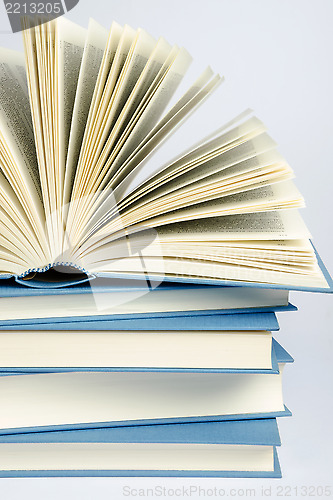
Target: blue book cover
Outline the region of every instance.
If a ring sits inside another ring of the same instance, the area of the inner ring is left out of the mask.
[[[0,330],[103,330],[204,330],[262,330],[277,331],[279,327],[275,314],[271,312],[252,311],[251,313],[227,310],[229,311],[217,311],[213,314],[190,314],[182,313],[178,315],[167,314],[164,316],[151,315],[147,317],[124,318],[120,319],[113,316],[86,317],[54,318],[33,319],[0,321]],[[285,311],[297,311],[296,307],[290,304],[282,309]]]
[[[245,414],[218,415],[182,418],[181,417],[164,419],[165,418],[155,419],[129,421],[91,422],[87,422],[79,424],[46,425],[44,426],[31,426],[12,428],[0,429],[0,435],[3,436],[9,435],[13,436],[18,434],[37,433],[64,431],[85,430],[99,428],[121,428],[162,425],[177,424],[185,424],[219,422],[256,420],[286,417],[292,416],[292,412],[284,405],[284,409],[279,411]]]
[[[74,430],[0,435],[0,456],[6,453],[6,470],[0,470],[0,477],[45,477],[68,476],[154,476],[207,477],[282,477],[275,448],[281,444],[276,418],[183,424],[130,426],[114,428],[109,427]],[[113,454],[109,468],[99,469],[99,450]],[[216,464],[207,462],[206,451],[211,455],[215,449],[217,454]],[[141,464],[140,453],[144,454],[152,465],[150,469]],[[253,457],[244,465],[243,450],[254,453]],[[178,454],[190,453],[194,460],[187,456],[184,468]],[[133,464],[133,448],[139,458],[137,468]],[[235,453],[240,453],[241,461],[230,463]],[[48,465],[60,464],[58,468],[48,470]],[[94,468],[85,468],[87,463],[94,463]],[[36,465],[36,451],[40,463]],[[221,467],[223,460],[228,466]],[[63,466],[65,455],[67,467]],[[132,466],[126,470],[126,464]],[[72,453],[79,453],[79,458]]]
[[[60,431],[47,431],[16,434],[0,434],[0,443],[34,443],[43,442],[47,443],[102,442],[149,442],[154,443],[161,442],[183,442],[236,444],[259,445],[273,445],[277,446],[281,445],[276,418],[266,418],[268,419],[228,420],[221,422],[214,421],[203,423],[162,424],[152,425],[92,428],[88,429]]]

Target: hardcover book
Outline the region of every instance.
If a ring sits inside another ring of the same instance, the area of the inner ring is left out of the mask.
[[[0,435],[0,477],[86,476],[154,476],[213,477],[282,477],[275,448],[281,444],[275,419],[261,419],[218,422],[91,429],[75,431],[65,431],[41,432],[10,435]]]
[[[261,283],[290,288],[330,290],[330,283],[320,267],[308,231],[297,210],[305,204],[293,181],[293,171],[280,154],[261,121],[245,112],[162,165],[149,164],[153,152],[197,109],[223,80],[208,67],[174,104],[170,103],[192,59],[184,48],[172,46],[163,38],[156,40],[143,30],[113,23],[109,32],[93,20],[86,30],[62,18],[37,26],[31,26],[26,19],[23,32],[25,55],[6,49],[0,50],[0,159],[1,163],[0,180],[0,273],[2,278],[17,276],[28,278],[59,265],[84,271],[90,275],[149,278],[222,283],[226,280],[238,284]]]
[[[216,373],[220,372],[269,373],[279,373],[278,362],[292,362],[292,358],[284,350],[272,337],[271,332],[265,331],[230,332],[216,331],[157,332],[145,331],[131,332],[112,332],[40,332],[28,333],[20,332],[0,333],[0,373],[14,372],[21,373],[31,373],[73,371],[114,371],[185,372]]]
[[[286,414],[282,392],[282,371],[285,363],[279,363],[279,374],[274,373],[214,372],[203,372],[123,371],[97,371],[25,374],[0,376],[0,402],[2,410],[0,417],[0,429],[2,433],[28,432],[32,428],[36,428],[40,431],[94,427],[119,426],[167,423],[196,422],[275,417]]]

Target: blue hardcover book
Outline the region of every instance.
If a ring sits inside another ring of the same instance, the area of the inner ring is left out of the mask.
[[[144,318],[151,318],[206,315],[226,313],[250,312],[282,310],[288,309],[288,292],[284,290],[249,289],[238,287],[193,286],[185,286],[159,287],[155,289],[150,289],[138,287],[129,290],[118,288],[108,292],[100,293],[94,293],[94,287],[92,293],[74,294],[68,292],[72,289],[66,289],[68,293],[33,295],[5,296],[1,298],[0,326],[47,323],[81,321],[90,321]],[[23,290],[35,290],[27,287]]]
[[[85,372],[121,372],[125,371],[140,372],[193,373],[249,373],[278,374],[280,363],[292,363],[293,359],[268,332],[255,332],[252,334],[240,332],[223,335],[223,333],[211,334],[205,332],[192,334],[170,333],[160,335],[156,332],[147,334],[104,334],[100,336],[96,334],[53,334],[41,333],[27,334],[10,332],[8,335],[0,334],[0,375],[12,375],[36,373]],[[82,356],[76,355],[79,349]]]
[[[267,419],[164,425],[151,425],[111,428],[100,428],[64,431],[42,432],[8,435],[0,435],[0,477],[45,477],[68,476],[157,476],[208,477],[282,477],[275,448],[281,445],[276,419]]]
[[[117,371],[113,372],[97,371],[25,374],[0,377],[0,397],[1,403],[0,428],[3,433],[26,432],[37,427],[41,430],[77,429],[91,427],[114,426],[230,420],[250,418],[269,418],[286,414],[282,392],[282,369],[284,364],[280,364],[280,374],[232,372],[226,373],[161,372],[141,371]]]
[[[7,321],[0,325],[0,330],[41,331],[45,330],[50,331],[54,330],[59,331],[63,330],[68,331],[98,331],[121,330],[125,331],[142,330],[154,331],[167,330],[171,331],[202,330],[264,330],[275,331],[279,329],[279,325],[274,312],[254,312],[252,313],[240,313],[186,316],[188,315],[143,318],[123,319],[101,319],[87,318],[83,321],[77,317],[67,318],[63,322],[60,317],[53,320],[48,319],[40,320],[24,320],[20,322],[15,322]],[[293,311],[298,309],[294,306],[290,305],[288,310]]]
[[[243,309],[224,309],[187,311],[145,312],[132,314],[128,313],[120,314],[102,314],[102,311],[98,311],[98,314],[87,315],[87,310],[74,311],[76,316],[63,314],[60,308],[57,312],[58,316],[48,316],[47,307],[40,310],[34,308],[30,310],[28,308],[29,304],[26,305],[24,310],[15,308],[22,304],[9,303],[14,299],[2,299],[3,310],[0,314],[2,318],[12,317],[9,319],[0,319],[0,330],[13,329],[20,329],[34,327],[31,329],[53,329],[88,330],[113,329],[112,325],[119,325],[119,329],[127,329],[125,320],[129,326],[131,320],[142,320],[142,325],[146,325],[148,321],[151,323],[151,329],[155,329],[155,325],[164,324],[170,319],[172,325],[172,320],[182,325],[182,321],[187,323],[189,317],[193,322],[200,321],[203,325],[206,321],[211,322],[210,317],[216,315],[220,316],[225,315],[246,314],[248,315],[258,313],[267,312],[267,308],[254,308],[252,312],[249,308]],[[274,308],[275,312],[294,311],[298,309],[290,303],[286,306],[278,308]],[[13,312],[9,313],[7,307],[9,304]],[[269,307],[268,312],[274,312]],[[10,301],[4,305],[5,300]],[[205,316],[201,321],[200,316]],[[134,324],[140,325],[139,321]],[[242,322],[246,323],[243,318]]]

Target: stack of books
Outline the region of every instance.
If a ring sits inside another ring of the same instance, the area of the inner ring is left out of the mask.
[[[62,18],[41,24],[25,19],[24,42],[25,56],[6,49],[0,49],[0,161],[1,234],[0,239],[0,468],[2,476],[150,476],[281,477],[276,449],[281,443],[275,418],[291,415],[282,397],[282,371],[293,359],[271,335],[279,329],[275,312],[297,310],[289,301],[289,290],[332,292],[332,281],[311,243],[308,231],[297,210],[304,202],[292,181],[293,173],[258,119],[245,112],[163,166],[148,167],[150,156],[223,80],[208,68],[169,110],[165,111],[191,60],[186,50],[171,46],[162,38],[156,41],[144,31],[113,23],[109,32],[92,20],[87,31]]]

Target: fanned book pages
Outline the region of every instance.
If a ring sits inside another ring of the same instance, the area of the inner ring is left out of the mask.
[[[244,113],[178,156],[161,165],[149,176],[144,174],[147,161],[158,148],[206,99],[218,86],[223,79],[207,68],[174,105],[169,105],[192,59],[183,48],[169,45],[165,39],[156,40],[143,30],[113,23],[109,32],[92,20],[87,30],[61,18],[30,28],[28,19],[23,32],[25,55],[6,49],[0,50],[0,159],[1,163],[0,178],[0,277],[25,276],[62,264],[83,270],[93,275],[158,278],[224,282],[273,284],[277,286],[329,288],[309,239],[310,235],[297,210],[303,206],[303,199],[292,181],[293,171],[280,154],[261,121]]]

